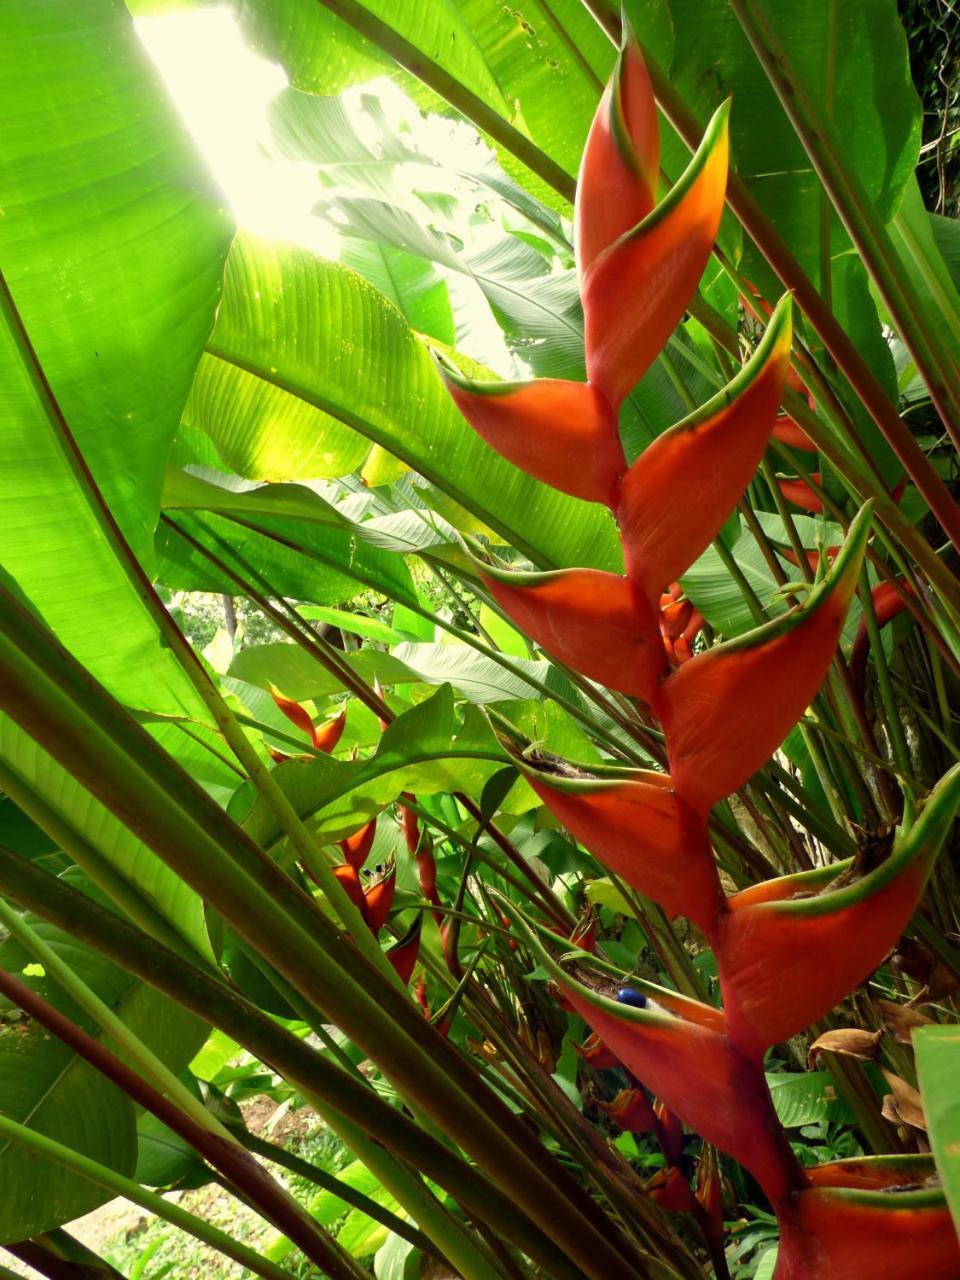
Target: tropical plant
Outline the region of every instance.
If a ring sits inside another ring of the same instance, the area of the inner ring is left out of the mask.
[[[960,425],[960,296],[950,270],[955,223],[926,213],[915,177],[921,120],[894,1],[634,0],[624,20],[605,0],[402,0],[236,0],[242,30],[291,77],[271,107],[271,150],[317,169],[319,215],[339,230],[342,262],[234,230],[140,46],[130,17],[110,0],[12,2],[1,15],[6,155],[0,228],[5,480],[0,515],[0,1241],[47,1276],[119,1275],[61,1228],[118,1193],[217,1249],[246,1274],[590,1280],[748,1276],[958,1280],[956,866],[944,850],[960,799],[954,704],[960,665],[960,511],[953,496]],[[310,1161],[248,1130],[241,1103],[262,1092],[310,1107],[345,1154]],[[162,1193],[217,1180],[277,1233],[265,1249],[244,1242]],[[506,382],[480,361],[479,315],[496,322]],[[210,592],[232,602],[211,640]],[[417,107],[391,116],[399,85]],[[154,1245],[130,1274],[151,1276]]]

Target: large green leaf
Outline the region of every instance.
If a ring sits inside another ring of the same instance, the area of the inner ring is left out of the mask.
[[[612,520],[606,512],[550,490],[502,460],[466,425],[447,395],[430,356],[396,310],[356,274],[295,247],[271,246],[241,237],[229,257],[224,302],[210,347],[214,355],[254,372],[331,414],[405,461],[537,561],[611,568],[620,565],[620,551]]]
[[[960,1098],[957,1091],[957,1081],[960,1076],[960,1029],[956,1026],[931,1026],[918,1028],[913,1034],[919,1080],[922,1092],[924,1113],[936,1164],[955,1223],[960,1230]]]
[[[282,481],[340,476],[360,466],[369,450],[369,443],[324,412],[243,370],[206,355],[201,359],[183,415],[182,427],[200,429],[210,438],[225,466],[252,480]]]
[[[165,459],[219,297],[221,269],[229,238],[229,221],[158,83],[124,9],[108,0],[56,0],[40,5],[24,2],[3,6],[0,87],[6,109],[4,169],[0,178],[0,260],[32,344],[81,452],[135,554],[149,564]],[[31,369],[29,353],[10,327],[0,324],[0,393],[4,426],[0,448],[0,561],[23,595],[94,675],[127,704],[156,713],[203,718],[202,705],[167,647],[99,524],[65,452],[62,434]],[[133,880],[198,948],[202,943],[202,903],[21,732],[6,720],[0,726],[0,751],[26,786],[79,828],[124,875]],[[157,735],[193,759],[196,747],[181,731],[166,727]]]
[[[87,462],[136,554],[148,563],[166,456],[216,306],[230,226],[218,198],[192,150],[123,9],[107,0],[51,0],[41,5],[15,1],[3,7],[0,88],[5,105],[4,162],[0,188],[0,260],[33,345]],[[186,681],[160,640],[88,509],[11,333],[0,329],[0,382],[3,410],[0,562],[60,637],[114,693],[171,713],[196,706]]]
[[[601,89],[615,58],[612,47],[579,0],[552,0],[548,8],[533,0],[518,0],[512,5],[492,5],[483,0],[407,0],[399,6],[391,0],[364,0],[363,9],[413,45],[423,58],[470,92],[484,107],[531,138],[550,159],[572,177],[578,170],[580,154]],[[355,32],[311,0],[289,0],[267,6],[252,0],[242,0],[239,12],[269,50],[282,61],[294,86],[316,93],[337,93],[347,84],[373,78],[377,71],[360,57],[371,52],[371,44],[360,42]],[[500,157],[514,175],[523,174],[523,184],[554,203],[558,197],[505,154]],[[405,75],[400,80],[425,105],[435,108],[439,100]]]
[[[828,1071],[809,1071],[801,1074],[785,1073],[768,1073],[766,1077],[778,1118],[786,1128],[800,1128],[807,1125],[828,1121],[850,1123],[851,1115],[846,1105],[837,1095],[833,1078]]]
[[[123,1173],[130,1174],[136,1163],[135,1109],[127,1096],[75,1053],[29,1019],[19,1017],[4,1001],[0,1013],[0,1093],[5,1114]],[[183,1068],[205,1038],[207,1029],[193,1015],[45,922],[27,914],[28,921],[44,941],[117,1013],[134,1033],[176,1071]],[[20,1239],[72,1220],[107,1200],[112,1194],[30,1154],[19,1146],[7,1144],[0,1148],[0,1179],[5,1191],[0,1203],[0,1243]],[[50,977],[31,969],[23,973],[32,957],[9,935],[0,945],[0,966],[17,974],[48,1001],[96,1037],[98,1028]],[[83,878],[72,872],[67,875],[76,888],[87,888]]]
[[[919,102],[910,77],[905,39],[894,0],[869,0],[856,4],[836,4],[828,0],[785,0],[767,7],[767,19],[775,26],[809,95],[842,127],[845,155],[885,220],[893,216],[916,161],[920,122]],[[735,167],[807,271],[817,283],[821,277],[820,236],[823,201],[819,180],[727,0],[669,0],[675,40],[671,80],[684,99],[705,120],[720,100],[732,93],[731,142]],[[769,279],[764,266],[747,247],[744,267],[751,279]],[[843,252],[849,243],[836,218],[832,220],[832,253]],[[646,23],[643,5],[634,16],[642,39]]]
[[[309,760],[291,760],[275,768],[274,776],[298,812],[327,841],[350,833],[407,790],[421,796],[461,790],[477,795],[487,779],[504,766],[506,759],[479,758],[499,754],[490,729],[476,711],[469,709],[462,721],[456,711],[450,686],[445,686],[424,702],[397,718],[386,730],[375,754],[365,760],[349,761],[325,757]],[[271,812],[247,784],[240,787],[229,810],[259,842],[270,847],[282,834]]]

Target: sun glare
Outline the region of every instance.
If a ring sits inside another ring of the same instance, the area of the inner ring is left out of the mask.
[[[260,235],[303,244],[328,257],[337,257],[339,238],[334,228],[311,214],[318,192],[315,168],[307,163],[298,164],[266,153],[263,145],[268,141],[267,106],[288,81],[282,68],[259,57],[247,46],[233,16],[226,7],[188,11],[176,11],[137,19],[136,27],[175,104],[223,192],[239,226]]]

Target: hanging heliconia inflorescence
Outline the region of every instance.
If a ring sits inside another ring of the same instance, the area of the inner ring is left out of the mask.
[[[715,952],[724,1006],[722,1011],[645,982],[607,996],[541,950],[555,983],[596,1034],[588,1061],[622,1063],[672,1114],[754,1174],[777,1212],[781,1241],[775,1280],[957,1280],[960,1248],[928,1157],[879,1157],[801,1168],[775,1114],[762,1066],[764,1052],[817,1021],[882,962],[910,920],[960,797],[960,766],[942,779],[913,825],[879,867],[854,880],[847,863],[763,883],[728,897],[720,884],[708,834],[709,809],[761,769],[811,702],[836,650],[867,546],[872,512],[865,507],[852,522],[827,574],[802,605],[745,636],[693,654],[690,644],[701,624],[690,610],[666,611],[681,599],[674,584],[719,533],[753,476],[775,427],[791,357],[791,306],[787,297],[773,310],[754,353],[726,388],[627,464],[617,428],[620,405],[680,323],[713,248],[726,193],[728,103],[718,110],[686,172],[658,204],[659,138],[654,98],[640,51],[629,34],[588,136],[576,195],[575,242],[584,315],[588,381],[474,382],[443,366],[449,392],[470,424],[501,455],[542,482],[573,496],[609,506],[620,528],[625,574],[585,569],[520,573],[487,563],[477,567],[487,588],[506,613],[546,651],[584,676],[640,701],[662,726],[670,772],[585,771],[517,758],[539,797],[575,837],[630,886],[698,926]],[[674,1207],[691,1199],[665,1174],[654,1198]],[[651,1124],[645,1097],[622,1100]],[[678,653],[676,640],[692,621],[689,637]],[[703,1193],[717,1208],[717,1185]]]

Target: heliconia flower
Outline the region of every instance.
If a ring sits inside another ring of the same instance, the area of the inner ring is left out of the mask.
[[[601,251],[647,216],[654,206],[659,173],[659,131],[655,101],[648,73],[634,36],[625,22],[624,38],[618,61],[595,114],[582,157],[574,211],[574,240],[579,271],[583,274]]]
[[[312,740],[314,731],[313,721],[308,711],[300,703],[286,697],[271,683],[269,689],[272,699],[283,715]]]
[[[645,771],[597,771],[591,776],[566,776],[518,759],[532,788],[569,832],[605,865],[634,888],[657,901],[671,917],[681,913],[704,930],[711,927],[723,899],[703,822],[678,798],[669,775]]]
[[[386,922],[394,899],[396,884],[396,866],[392,865],[386,873],[367,887],[364,892],[365,905],[364,909],[365,917],[372,931],[377,934]]]
[[[613,1055],[673,1112],[708,1141],[735,1158],[755,1176],[771,1200],[777,1201],[802,1182],[802,1174],[778,1121],[760,1065],[744,1057],[728,1042],[722,1011],[634,978],[633,984],[651,996],[644,1009],[610,999],[577,980],[555,962],[523,920],[517,921],[526,939],[577,1010]]]
[[[359,909],[366,920],[366,906],[363,886],[359,876],[358,869],[348,863],[344,863],[332,868],[334,874],[348,895],[355,906]]]
[[[898,585],[887,581],[880,582],[871,592],[872,602],[878,628],[884,627],[906,608],[904,595],[912,593],[912,589],[904,579],[898,579]],[[861,619],[850,657],[849,666],[851,676],[855,684],[862,692],[865,682],[866,666],[870,645],[870,639],[865,619]]]
[[[362,867],[372,848],[376,836],[377,822],[375,817],[348,837],[338,842],[347,863],[358,870]]]
[[[317,750],[326,753],[332,753],[342,736],[346,723],[347,714],[346,705],[335,718],[328,721],[313,731],[313,744]]]
[[[437,360],[446,386],[457,407],[476,432],[506,460],[537,479],[577,498],[612,505],[616,498],[618,483],[627,466],[613,410],[603,395],[591,384],[550,378],[524,382],[473,381],[465,378],[447,362]]]
[[[576,1052],[588,1065],[597,1070],[618,1068],[622,1066],[620,1060],[606,1045],[597,1034],[591,1034],[583,1043],[575,1046]]]
[[[729,102],[717,110],[689,167],[663,200],[635,227],[627,231],[594,258],[583,274],[581,291],[584,309],[587,377],[617,412],[623,400],[665,345],[696,289],[711,252],[722,214],[727,180]]]
[[[645,1191],[654,1202],[669,1212],[679,1212],[696,1213],[697,1203],[687,1180],[677,1166],[668,1166],[655,1174],[645,1185]]]
[[[830,882],[850,870],[846,862],[760,884],[728,899],[729,911],[720,919],[714,944],[721,981],[729,1038],[745,1055],[760,1058],[767,1047],[785,1041],[819,1019],[880,964],[896,942],[916,908],[943,841],[960,803],[960,765],[956,765],[938,782],[913,826],[898,840],[887,859],[863,877],[831,890]]]
[[[422,927],[422,915],[418,913],[406,934],[387,950],[386,955],[401,981],[406,987],[409,983],[418,959]]]
[[[592,569],[572,569],[541,573],[510,572],[483,565],[480,573],[486,587],[515,624],[555,658],[593,680],[647,702],[667,667],[653,606],[625,577]]]
[[[928,1185],[935,1170],[930,1156],[891,1156],[842,1161],[805,1171],[811,1185],[778,1206],[780,1244],[774,1280],[860,1280],[865,1274],[876,1280],[954,1280],[960,1273],[960,1242],[941,1189]]]
[[[781,415],[775,421],[772,433],[774,439],[787,446],[809,452],[816,452],[817,447],[803,428],[787,415]]]
[[[767,445],[789,368],[792,333],[790,297],[782,298],[750,360],[727,387],[681,423],[657,437],[640,456],[622,480],[617,510],[628,577],[639,584],[651,603],[658,600],[665,584],[680,577],[717,535],[752,478]],[[678,512],[678,496],[682,493],[682,517]]]
[[[301,704],[282,695],[274,685],[270,684],[269,690],[274,701],[278,708],[296,727],[309,736],[314,747],[318,750],[328,753],[333,751],[341,737],[346,723],[346,706],[338,716],[316,729],[309,713]]]
[[[718,800],[739,788],[762,766],[787,735],[819,688],[837,645],[866,548],[872,511],[868,502],[850,525],[847,538],[829,576],[812,591],[805,605],[745,635],[698,654],[659,685],[652,703],[666,734],[672,779],[677,794],[702,815]]]
[[[610,1102],[597,1101],[596,1106],[602,1111],[623,1131],[638,1134],[657,1131],[659,1122],[652,1106],[643,1089],[633,1088],[622,1089]]]
[[[823,513],[824,505],[822,500],[806,481],[798,478],[778,478],[777,483],[782,495],[786,500],[807,511],[817,514]],[[811,472],[811,477],[818,486],[822,487],[822,474],[818,472]]]
[[[679,1165],[681,1156],[683,1137],[683,1128],[680,1119],[665,1105],[661,1099],[657,1099],[654,1105],[654,1112],[659,1126],[658,1134],[662,1151],[668,1164]]]

